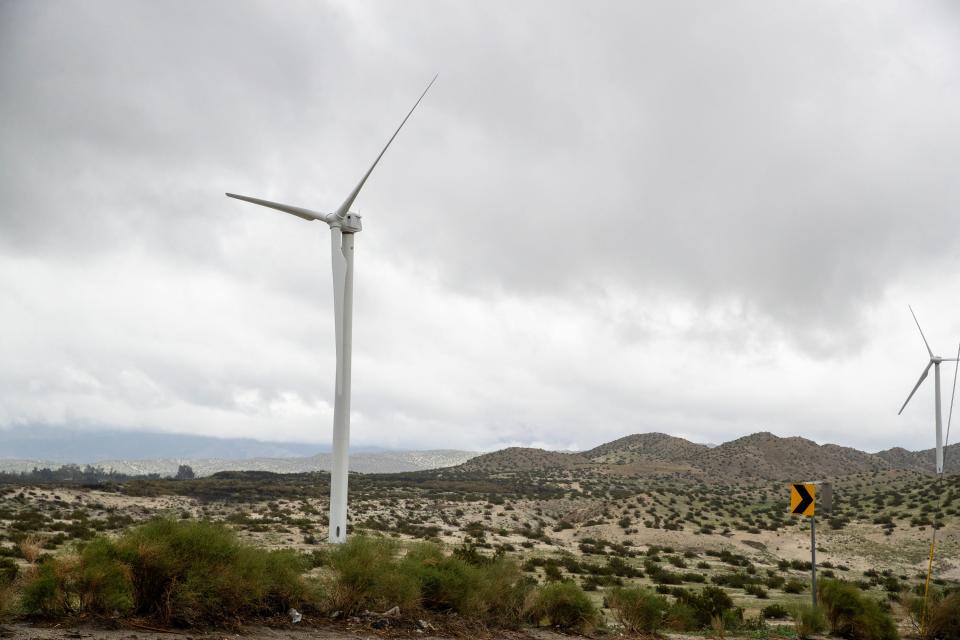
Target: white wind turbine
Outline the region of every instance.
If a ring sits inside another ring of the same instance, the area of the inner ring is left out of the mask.
[[[336,340],[336,372],[330,498],[329,525],[329,542],[345,543],[347,526],[348,463],[349,442],[352,329],[352,312],[354,257],[354,235],[362,230],[360,216],[349,210],[370,175],[394,139],[434,82],[435,76],[410,110],[368,170],[340,207],[332,213],[323,213],[303,208],[230,193],[227,196],[289,213],[309,221],[318,220],[328,224],[331,231],[331,242]]]
[[[940,363],[952,361],[957,362],[960,368],[960,347],[958,347],[958,358],[945,358],[934,355],[923,333],[912,307],[908,306],[926,347],[929,357],[929,362],[898,413],[901,414],[917,390],[928,375],[930,367],[934,367],[935,377],[935,415],[936,437],[936,469],[938,475],[942,475],[944,467],[942,425],[941,392],[940,387]],[[949,422],[952,418],[952,412],[954,396],[952,393],[948,423],[948,434],[949,432]],[[954,385],[954,394],[956,385],[957,373],[955,368]]]

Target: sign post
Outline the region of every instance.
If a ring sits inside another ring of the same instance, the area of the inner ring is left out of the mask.
[[[816,545],[815,522],[815,511],[817,499],[817,483],[796,483],[791,485],[790,514],[810,517],[811,545],[811,586],[813,607],[816,608],[817,602],[816,579]],[[830,495],[829,488],[826,495]]]
[[[815,522],[815,516],[810,516],[811,536],[811,574],[812,596],[812,605],[816,609],[817,601],[816,574],[816,545]]]

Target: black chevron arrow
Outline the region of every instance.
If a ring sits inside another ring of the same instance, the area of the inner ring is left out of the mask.
[[[814,498],[810,494],[804,484],[794,484],[793,487],[796,492],[801,496],[801,500],[793,510],[792,514],[803,514],[814,501]]]

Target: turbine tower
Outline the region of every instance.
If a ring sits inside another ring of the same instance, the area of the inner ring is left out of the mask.
[[[331,248],[334,300],[336,344],[336,369],[331,482],[330,488],[329,541],[335,543],[346,542],[347,519],[348,465],[351,385],[352,319],[354,256],[354,235],[362,230],[361,217],[349,210],[368,178],[405,123],[436,80],[434,76],[363,177],[339,208],[331,213],[323,213],[303,208],[230,193],[227,196],[289,213],[308,221],[318,220],[328,224],[331,232]]]
[[[958,348],[958,358],[946,358],[935,356],[923,333],[912,307],[908,306],[926,347],[929,357],[929,362],[898,413],[901,414],[917,390],[927,377],[931,366],[934,367],[935,377],[934,383],[935,405],[936,451],[936,470],[938,475],[942,475],[944,466],[944,458],[942,428],[941,392],[940,377],[940,363],[950,361],[957,362],[960,367],[960,348]],[[953,397],[952,393],[948,423],[952,419]],[[955,369],[954,384],[954,392],[956,384],[956,371]]]

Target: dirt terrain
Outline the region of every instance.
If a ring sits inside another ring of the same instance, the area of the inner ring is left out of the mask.
[[[786,514],[790,489],[782,479],[741,477],[737,474],[710,483],[684,457],[704,455],[704,448],[658,437],[631,437],[586,454],[531,455],[525,464],[509,464],[526,450],[510,449],[453,468],[404,474],[356,475],[351,476],[351,533],[393,537],[405,543],[426,540],[490,555],[503,554],[516,559],[530,578],[542,584],[556,578],[578,582],[601,608],[609,588],[626,585],[648,586],[666,594],[715,584],[726,590],[746,618],[757,618],[766,607],[809,602],[810,522],[805,518]],[[321,473],[279,475],[265,472],[226,472],[195,480],[140,479],[83,486],[59,483],[0,483],[0,555],[15,561],[25,573],[46,554],[64,554],[96,534],[117,535],[158,515],[183,521],[203,519],[226,523],[244,540],[269,548],[292,548],[314,559],[324,556],[329,475]],[[818,476],[834,483],[833,510],[817,514],[817,560],[819,577],[848,580],[875,599],[886,603],[903,624],[906,616],[899,603],[903,595],[923,589],[931,536],[937,527],[937,549],[933,585],[939,589],[960,583],[960,475],[949,476],[941,482],[914,469],[895,469],[869,461],[870,469],[854,473]],[[771,442],[766,436],[750,440],[745,448],[725,452],[741,469],[749,455],[761,455]],[[858,452],[834,451],[830,464],[862,459]],[[650,459],[650,455],[668,458],[666,463]]]
[[[105,629],[87,625],[69,626],[41,626],[20,623],[0,627],[0,638],[8,638],[12,640],[242,640],[352,640],[394,638],[415,638],[419,640],[447,640],[454,637],[487,638],[491,640],[558,640],[582,637],[577,635],[563,634],[543,629],[534,629],[512,632],[499,632],[486,635],[455,636],[413,633],[386,632],[363,629],[347,629],[331,627],[291,626],[287,628],[279,628],[260,626],[248,626],[232,632],[216,631],[184,631],[152,630],[142,627],[132,627],[113,629]],[[677,640],[681,640],[682,636],[676,635]]]

